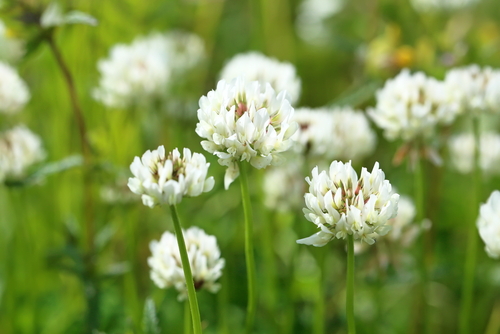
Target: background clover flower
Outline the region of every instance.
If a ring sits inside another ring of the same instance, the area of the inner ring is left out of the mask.
[[[42,143],[40,138],[23,125],[19,125],[1,134],[0,135],[0,181],[7,177],[18,177],[22,175],[28,167],[44,159],[45,157],[45,153],[42,147]]]
[[[203,155],[198,153],[192,153],[189,149],[184,148],[182,158],[177,148],[175,149],[166,156],[164,146],[160,146],[157,150],[147,151],[143,154],[142,158],[136,157],[130,167],[132,173],[135,177],[129,178],[128,185],[131,191],[142,196],[143,204],[150,207],[165,204],[171,205],[180,203],[184,196],[194,197],[211,190],[214,185],[214,181],[213,177],[207,178],[207,174],[209,165]]]
[[[285,62],[281,62],[276,59],[268,57],[258,52],[247,52],[249,53],[238,54],[228,61],[222,70],[219,78],[228,81],[241,76],[248,81],[259,81],[263,90],[268,82],[276,92],[286,91],[289,97],[291,104],[295,104],[300,97],[301,87],[301,79],[297,76],[295,67],[291,63]]]
[[[447,95],[447,91],[443,83],[420,72],[411,74],[406,68],[394,78],[387,81],[382,89],[376,92],[376,107],[368,110],[368,114],[377,125],[384,130],[385,137],[389,140],[394,140],[400,138],[405,141],[409,141],[417,137],[427,137],[433,134],[435,126],[439,124],[450,124],[460,111],[460,105],[457,100]]]
[[[27,86],[23,80],[19,76],[15,69],[5,63],[0,61],[0,113],[12,114],[17,112],[24,107],[30,97],[29,91]]]
[[[464,67],[454,68],[447,72],[444,82],[448,93],[453,95],[460,105],[460,111],[464,112],[467,111],[478,113],[479,112],[491,110],[489,103],[498,99],[498,89],[495,85],[495,82],[498,83],[498,79],[492,80],[500,75],[500,71],[487,67],[482,68],[474,64]],[[498,110],[498,106],[492,106],[494,110]]]
[[[227,167],[224,181],[226,189],[239,175],[238,161],[248,161],[253,167],[261,169],[275,163],[279,158],[278,154],[289,149],[292,144],[291,137],[297,129],[297,124],[290,121],[294,111],[286,97],[285,91],[276,95],[272,87],[267,83],[264,88],[258,81],[248,82],[239,77],[229,82],[222,80],[218,82],[216,89],[201,97],[199,102],[198,117],[199,121],[196,127],[196,133],[205,140],[201,142],[204,149],[217,156],[220,164]]]
[[[201,229],[197,227],[191,227],[183,232],[194,282],[195,290],[205,289],[213,293],[217,292],[221,286],[215,282],[221,277],[225,262],[221,256],[215,236],[208,235]],[[150,243],[150,248],[152,256],[148,258],[148,263],[151,269],[150,274],[151,278],[158,287],[163,289],[171,287],[175,287],[179,293],[178,300],[185,300],[187,297],[187,291],[184,273],[182,267],[178,245],[175,235],[169,232],[164,232],[159,242],[155,240]]]
[[[449,140],[448,144],[451,161],[455,169],[459,172],[465,174],[472,172],[474,167],[474,159],[475,141],[473,135],[469,133],[452,136]],[[500,174],[500,135],[495,133],[482,133],[480,137],[480,160],[479,165],[485,174],[490,175],[496,175]]]
[[[377,161],[371,173],[363,168],[359,179],[350,162],[344,163],[333,160],[328,171],[319,171],[317,166],[312,171],[312,180],[308,176],[306,180],[309,185],[309,192],[305,194],[306,207],[303,211],[307,220],[314,223],[321,231],[309,237],[296,241],[300,243],[319,247],[325,245],[334,238],[343,239],[352,234],[355,240],[360,240],[372,245],[378,236],[386,234],[391,228],[386,222],[397,215],[399,195],[392,192],[392,186],[386,178]]]
[[[500,191],[496,190],[491,194],[486,203],[481,205],[480,209],[480,213],[476,223],[481,237],[485,244],[485,250],[489,256],[496,259],[500,257]]]

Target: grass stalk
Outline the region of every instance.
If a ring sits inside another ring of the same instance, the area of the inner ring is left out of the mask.
[[[354,267],[355,263],[354,256],[354,239],[353,235],[348,235],[347,242],[347,250],[348,254],[347,265],[347,277],[346,300],[346,310],[348,329],[348,334],[355,334],[356,332],[355,326],[354,307]]]

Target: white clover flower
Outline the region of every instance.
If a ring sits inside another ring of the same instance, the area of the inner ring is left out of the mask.
[[[226,189],[239,175],[238,161],[248,161],[253,167],[261,169],[279,161],[279,153],[288,150],[293,143],[290,137],[294,134],[297,128],[297,123],[290,121],[294,110],[287,99],[284,91],[276,95],[272,87],[267,83],[264,89],[258,81],[248,82],[239,77],[229,82],[223,80],[219,81],[215,90],[200,98],[197,114],[199,121],[196,127],[196,133],[205,140],[201,142],[204,149],[217,156],[221,165],[228,166],[224,181]]]
[[[497,91],[498,93],[498,87],[488,85],[492,79],[499,76],[500,72],[489,67],[482,68],[475,64],[464,67],[454,68],[447,72],[444,80],[447,91],[461,106],[461,111],[475,112],[476,113],[489,110],[488,100],[493,101],[498,100]],[[499,110],[499,106],[494,106],[494,110]],[[488,86],[490,90],[487,97]],[[494,80],[498,83],[498,79]]]
[[[192,153],[189,149],[184,148],[182,157],[176,148],[166,156],[164,147],[160,146],[157,150],[150,151],[146,151],[141,158],[135,157],[130,169],[134,177],[128,179],[128,186],[132,192],[141,195],[143,204],[150,207],[165,204],[171,205],[180,203],[184,196],[194,197],[211,190],[214,185],[214,181],[213,177],[207,178],[207,174],[209,165],[203,155],[198,153]]]
[[[221,256],[215,236],[207,235],[202,229],[195,227],[191,227],[183,232],[190,265],[196,290],[205,289],[213,293],[217,292],[221,286],[215,282],[222,274],[222,270],[225,264],[225,260]],[[159,242],[155,240],[150,243],[150,249],[153,255],[148,258],[148,263],[151,269],[150,275],[155,284],[162,289],[173,287],[179,292],[178,300],[182,301],[187,298],[187,290],[184,273],[180,256],[178,244],[175,235],[169,232],[164,232]]]
[[[474,165],[475,140],[472,134],[468,133],[453,136],[450,138],[448,143],[451,161],[455,169],[459,172],[465,174],[472,172]],[[500,174],[500,135],[495,133],[482,133],[480,139],[480,167],[487,175],[496,175]]]
[[[335,15],[343,9],[346,0],[303,0],[298,7],[298,13],[296,21],[296,29],[299,37],[308,43],[321,45],[326,43],[331,40],[332,34],[326,23],[327,20]]]
[[[301,206],[305,185],[302,173],[302,167],[304,162],[298,157],[279,166],[267,169],[263,180],[264,204],[270,209],[284,212],[291,211]]]
[[[93,92],[93,97],[107,106],[112,107],[125,107],[135,103],[163,97],[167,92],[169,85],[173,80],[198,63],[204,57],[204,50],[203,41],[195,35],[181,32],[170,32],[165,34],[155,33],[148,36],[135,39],[131,45],[118,44],[111,49],[109,58],[98,61],[98,68],[101,74],[99,85]]]
[[[292,120],[298,123],[299,129],[293,136],[294,141],[295,141],[299,144],[294,146],[294,150],[298,153],[314,157],[323,157],[330,159],[330,147],[334,142],[332,137],[332,133],[334,128],[333,115],[327,108],[318,108],[314,109],[308,108],[299,108],[295,110]]]
[[[12,114],[17,112],[24,107],[30,97],[27,85],[25,83],[19,76],[17,72],[12,67],[5,63],[0,61],[0,113]]]
[[[303,209],[306,219],[315,224],[321,231],[307,238],[297,240],[297,243],[311,245],[318,247],[326,245],[333,238],[344,239],[349,235],[353,235],[354,240],[360,240],[372,245],[378,236],[386,234],[391,228],[386,222],[397,215],[399,195],[392,192],[392,186],[385,178],[383,171],[379,169],[379,165],[377,161],[371,173],[363,168],[359,179],[350,162],[346,164],[333,160],[328,171],[319,172],[316,166],[312,171],[312,180],[308,176],[306,180],[309,185],[309,192],[305,194],[306,208]]]
[[[405,68],[394,78],[387,81],[382,89],[376,92],[376,107],[369,110],[368,114],[378,126],[384,130],[385,137],[389,140],[400,138],[408,142],[418,136],[426,137],[432,134],[436,125],[441,124],[450,124],[460,111],[460,105],[457,101],[446,94],[446,89],[443,83],[420,72],[412,74]]]
[[[411,0],[411,3],[416,10],[424,12],[441,11],[447,11],[456,10],[468,7],[480,1],[481,0]]]
[[[301,79],[297,76],[295,67],[291,64],[287,62],[280,62],[273,58],[268,57],[258,52],[250,52],[239,54],[235,56],[226,63],[220,74],[220,79],[228,81],[241,76],[248,81],[258,81],[264,90],[266,83],[270,84],[276,92],[286,91],[292,105],[296,103],[300,97],[301,87]]]
[[[415,224],[416,209],[414,204],[412,200],[405,196],[400,196],[398,204],[398,212],[396,217],[389,219],[388,223],[392,228],[391,232],[386,236],[389,240],[394,242],[398,242],[405,246],[411,244],[418,234],[420,229],[419,225]]]
[[[61,8],[57,2],[51,2],[42,14],[40,18],[40,25],[45,28],[60,26],[66,24],[85,24],[94,26],[97,25],[97,19],[90,15],[79,11],[74,10],[64,14],[63,13]]]
[[[480,209],[480,213],[476,223],[481,237],[485,244],[485,250],[489,256],[496,259],[500,257],[500,191],[496,190],[491,194],[486,203],[481,205]]]
[[[28,167],[44,159],[45,155],[40,138],[24,126],[20,125],[0,134],[0,181],[7,177],[17,177],[22,176]]]

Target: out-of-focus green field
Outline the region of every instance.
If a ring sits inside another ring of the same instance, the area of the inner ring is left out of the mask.
[[[361,109],[374,104],[375,90],[405,66],[441,78],[448,68],[473,63],[500,68],[500,8],[497,0],[484,0],[472,7],[459,11],[419,13],[406,1],[358,0],[347,2],[342,10],[324,23],[332,37],[322,46],[298,38],[294,22],[299,13],[299,0],[228,1],[218,0],[195,1],[77,0],[60,3],[64,7],[90,13],[99,20],[98,26],[69,25],[58,28],[55,37],[74,77],[93,149],[92,190],[93,208],[84,206],[82,166],[46,177],[41,183],[24,187],[0,186],[0,333],[81,333],[87,330],[87,304],[85,294],[91,293],[81,278],[85,215],[90,213],[96,228],[96,252],[90,262],[95,263],[99,311],[99,331],[106,333],[142,333],[143,306],[147,297],[154,299],[162,333],[182,333],[184,305],[177,301],[175,289],[161,290],[149,279],[149,242],[173,228],[168,207],[149,209],[139,201],[122,204],[105,203],[100,196],[102,187],[115,184],[118,174],[129,178],[128,165],[147,149],[185,147],[204,154],[211,163],[209,174],[216,178],[215,189],[198,197],[184,199],[178,207],[184,227],[198,226],[216,237],[226,263],[219,293],[199,292],[199,305],[206,333],[243,333],[246,308],[246,278],[239,179],[226,192],[223,185],[224,170],[215,157],[203,151],[195,131],[197,100],[215,87],[223,63],[237,53],[255,50],[294,64],[302,81],[302,94],[298,105],[315,107],[347,103]],[[345,283],[345,243],[335,240],[321,248],[295,244],[295,240],[311,235],[316,229],[299,211],[283,214],[264,207],[261,183],[265,171],[251,170],[250,181],[254,217],[258,291],[259,298],[255,333],[347,333],[344,309]],[[97,60],[108,56],[109,49],[116,43],[130,43],[135,37],[155,31],[163,32],[177,28],[198,34],[206,42],[207,56],[204,62],[186,78],[178,93],[186,103],[166,113],[152,107],[112,110],[93,100],[90,90],[98,84]],[[455,173],[449,166],[445,149],[443,167],[425,163],[425,195],[426,215],[433,223],[427,239],[428,270],[427,307],[423,318],[430,333],[453,333],[457,331],[467,227],[476,217],[478,208],[471,205],[472,176]],[[22,121],[41,137],[50,163],[82,152],[66,85],[48,46],[43,45],[16,66],[33,95],[24,110],[16,116],[0,118],[1,129]],[[378,249],[376,244],[356,258],[356,319],[359,333],[410,333],[415,323],[415,283],[418,279],[417,264],[411,259],[416,249],[408,250],[409,262],[381,269],[377,264]],[[500,329],[500,263],[487,257],[480,240],[472,315],[473,333],[497,333]],[[379,129],[377,150],[355,170],[379,161],[387,177],[402,194],[413,195],[412,176],[406,165],[392,166],[392,158],[400,143],[387,143]],[[7,12],[0,16],[19,38],[29,40],[35,28],[26,27]],[[482,203],[500,184],[499,177],[489,177],[484,181]],[[380,68],[374,59],[379,52],[391,55],[391,65]],[[499,130],[498,117],[492,117],[484,125]],[[466,120],[458,121],[450,131],[468,127]],[[274,253],[266,253],[268,243],[273,243]],[[173,117],[178,112],[187,117]]]

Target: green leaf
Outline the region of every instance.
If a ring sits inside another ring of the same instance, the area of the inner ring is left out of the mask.
[[[352,87],[347,90],[333,101],[330,104],[330,106],[348,106],[355,107],[360,105],[364,103],[373,97],[374,97],[375,93],[381,86],[381,81],[368,81],[359,86]]]
[[[145,304],[144,308],[143,323],[143,330],[144,334],[160,334],[160,329],[158,323],[158,319],[156,314],[156,310],[154,302],[151,298],[147,298]]]

